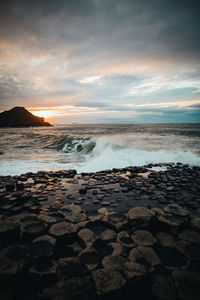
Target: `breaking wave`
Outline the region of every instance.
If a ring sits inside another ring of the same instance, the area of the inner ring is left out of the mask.
[[[112,141],[111,137],[103,137],[96,140],[96,145],[93,150],[86,158],[85,162],[80,166],[77,165],[76,168],[79,172],[93,172],[107,169],[118,168],[122,168],[128,166],[141,166],[152,163],[154,164],[161,163],[175,163],[179,162],[183,164],[196,165],[200,165],[200,157],[193,153],[189,151],[171,150],[158,150],[133,148],[133,145],[130,145],[123,142],[117,142],[115,137]]]
[[[87,154],[92,152],[96,145],[96,144],[95,140],[91,139],[83,138],[74,138],[76,139],[70,138],[64,138],[65,142],[64,146],[62,147],[62,151],[63,151],[67,153],[72,153],[74,152],[78,153]],[[62,139],[59,143],[58,150],[60,147],[61,144],[62,146]]]
[[[164,125],[135,125],[101,125],[75,126],[48,128],[27,129],[22,128],[17,130],[12,128],[0,130],[0,175],[14,175],[41,170],[50,170],[75,169],[79,172],[92,172],[115,168],[122,168],[128,166],[141,166],[151,163],[155,164],[160,163],[180,163],[192,165],[200,165],[200,143],[198,138],[200,130],[200,125],[181,125],[177,124],[173,125],[168,124]]]

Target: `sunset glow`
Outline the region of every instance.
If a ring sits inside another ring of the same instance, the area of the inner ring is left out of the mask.
[[[32,114],[33,114],[39,117],[44,117],[46,119],[54,117],[57,115],[57,112],[53,110],[35,110],[37,111],[33,110],[30,110]]]

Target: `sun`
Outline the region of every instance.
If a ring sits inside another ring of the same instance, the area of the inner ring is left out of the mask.
[[[54,117],[56,114],[56,112],[52,110],[31,110],[31,113],[35,115],[36,116],[41,117],[45,117],[43,118],[48,119]]]

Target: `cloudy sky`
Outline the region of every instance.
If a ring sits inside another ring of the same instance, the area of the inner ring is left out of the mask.
[[[47,117],[55,124],[73,122],[90,123],[179,122],[200,122],[200,4],[198,0],[79,0],[4,0],[0,0],[0,111],[12,108],[14,106],[24,106],[36,114]]]

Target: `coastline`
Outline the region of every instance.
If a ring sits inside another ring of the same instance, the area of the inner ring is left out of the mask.
[[[3,299],[109,299],[116,299],[121,296],[125,299],[139,299],[143,297],[150,299],[198,299],[200,280],[200,203],[199,199],[200,191],[200,167],[177,164],[160,164],[141,167],[130,167],[97,172],[76,174],[75,170],[48,172],[28,173],[18,176],[0,176],[0,235],[1,239],[0,252],[0,277],[1,281],[0,294]]]

